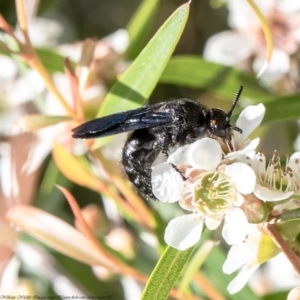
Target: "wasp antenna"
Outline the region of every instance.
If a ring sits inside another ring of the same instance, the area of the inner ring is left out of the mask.
[[[243,90],[243,86],[240,86],[237,92],[233,102],[232,106],[230,110],[227,114],[228,118],[231,118],[231,116],[239,99],[241,94]]]
[[[241,129],[238,127],[234,126],[233,128],[232,126],[232,130],[234,130],[241,134],[243,133],[242,129]]]

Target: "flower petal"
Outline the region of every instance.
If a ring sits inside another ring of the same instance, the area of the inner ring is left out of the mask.
[[[300,2],[292,0],[277,0],[278,9],[282,11],[283,12],[288,13],[292,13],[292,14],[299,10],[300,10]]]
[[[167,244],[178,250],[185,250],[195,245],[200,239],[202,233],[203,225],[203,219],[195,214],[189,214],[177,217],[170,221],[166,228],[164,238]]]
[[[165,162],[158,165],[152,168],[151,180],[153,193],[160,201],[165,202],[172,203],[181,200],[181,195],[183,188],[183,180],[179,172],[174,169],[171,164]]]
[[[243,241],[246,236],[248,232],[249,225],[246,217],[243,211],[239,208],[234,208],[226,212],[225,217],[224,226],[222,231],[222,235],[226,242],[230,245],[236,244]]]
[[[168,163],[176,165],[190,165],[189,157],[188,153],[190,148],[192,144],[190,144],[179,148],[173,153],[170,156],[169,154],[168,160],[167,158]]]
[[[264,187],[258,184],[256,184],[256,185],[253,192],[255,196],[261,200],[266,201],[278,201],[287,199],[293,195],[294,193],[293,191],[287,192],[280,191],[271,189],[267,187]]]
[[[294,171],[298,173],[299,173],[299,167],[300,155],[300,151],[293,153],[290,158],[288,163],[288,167],[289,167]]]
[[[274,48],[273,50],[271,59],[267,66],[265,70],[261,75],[259,79],[266,85],[270,85],[271,84],[275,81],[283,77],[283,75],[287,74],[289,72],[290,68],[290,56],[285,51],[278,49]],[[254,71],[257,73],[261,70],[266,62],[266,60],[265,55],[259,55],[254,59],[253,66]]]
[[[256,253],[255,248],[245,243],[240,243],[232,246],[231,247],[227,255],[227,258],[223,265],[222,269],[225,274],[230,274],[238,270],[239,269],[248,262],[251,262],[255,260],[255,257]]]
[[[229,284],[227,289],[230,294],[234,294],[240,291],[247,283],[250,278],[254,272],[259,266],[257,263],[249,268],[242,270]]]
[[[260,103],[261,104],[247,106],[241,113],[236,123],[236,126],[242,129],[243,133],[242,134],[238,133],[234,133],[234,137],[237,142],[240,143],[246,139],[249,135],[251,133],[259,126],[263,119],[265,113],[265,109],[264,105]]]
[[[220,144],[216,140],[209,138],[203,138],[189,145],[180,148],[168,157],[168,162],[177,165],[183,164],[184,165],[189,165],[195,168],[202,169],[210,171],[211,170],[215,170],[222,158],[222,150]]]
[[[231,66],[239,63],[246,59],[251,53],[253,49],[250,39],[246,39],[243,35],[228,30],[216,34],[209,38],[205,46],[204,53],[203,55],[205,59],[218,63],[225,65]]]
[[[192,144],[192,146],[190,149],[189,153],[191,164],[192,167],[206,170],[210,171],[211,170],[215,170],[216,168],[219,164],[222,158],[222,150],[220,144],[214,139],[208,138],[204,138]]]
[[[220,225],[223,220],[223,218],[218,219],[216,218],[209,217],[205,217],[205,224],[207,227],[207,228],[211,230],[215,230]]]
[[[245,163],[238,162],[230,165],[227,165],[225,169],[226,174],[230,177],[238,191],[243,194],[249,194],[253,192],[256,182],[256,176],[252,168],[245,164]]]
[[[260,141],[260,138],[256,138],[252,140],[247,140],[246,146],[245,143],[238,145],[237,144],[238,151],[230,152],[224,156],[226,157],[224,158],[231,160],[235,159],[240,160],[240,157],[248,154],[256,149]]]

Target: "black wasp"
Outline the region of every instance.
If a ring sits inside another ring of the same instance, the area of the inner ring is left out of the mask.
[[[156,199],[152,192],[151,179],[151,167],[155,159],[160,151],[168,157],[168,149],[172,146],[178,145],[182,146],[193,142],[205,136],[209,136],[215,138],[220,138],[230,144],[232,130],[242,133],[241,129],[230,124],[230,118],[242,91],[243,87],[241,86],[238,91],[234,100],[231,108],[228,113],[218,108],[209,109],[200,103],[187,99],[182,99],[146,106],[136,109],[118,113],[89,121],[73,129],[73,137],[82,139],[97,138],[116,134],[129,131],[133,131],[129,136],[124,147],[122,157],[122,162],[129,179],[137,188],[141,193],[148,197]]]

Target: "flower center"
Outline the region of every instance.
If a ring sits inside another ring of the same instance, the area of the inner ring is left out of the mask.
[[[222,173],[218,172],[208,172],[200,175],[195,185],[194,194],[194,203],[202,214],[208,215],[223,214],[225,210],[233,206],[234,201],[236,192],[235,188],[231,181],[229,177]]]

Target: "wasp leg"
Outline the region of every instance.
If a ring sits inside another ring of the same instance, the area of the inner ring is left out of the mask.
[[[180,175],[184,181],[188,180],[188,178],[184,176],[184,175],[175,165],[171,163],[171,165]]]

